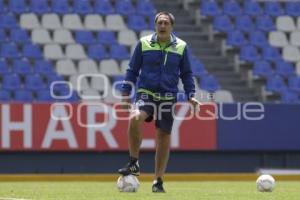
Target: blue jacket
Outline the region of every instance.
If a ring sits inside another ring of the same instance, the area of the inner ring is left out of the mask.
[[[166,47],[162,48],[157,40],[157,34],[146,36],[141,38],[136,47],[133,55],[130,61],[127,71],[124,83],[122,86],[122,91],[129,94],[131,91],[131,85],[127,83],[130,82],[135,85],[137,80],[137,85],[138,89],[143,89],[148,90],[154,93],[157,93],[162,96],[166,94],[172,94],[175,98],[178,91],[177,85],[180,77],[183,83],[185,92],[188,98],[194,96],[195,90],[194,82],[192,77],[192,73],[187,45],[184,41],[171,34],[171,41]]]

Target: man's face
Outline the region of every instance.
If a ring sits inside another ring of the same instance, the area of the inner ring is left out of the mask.
[[[169,40],[170,39],[170,35],[172,31],[173,28],[169,17],[166,15],[163,14],[159,16],[156,22],[156,26],[155,26],[158,37],[158,40],[161,41],[165,42]]]

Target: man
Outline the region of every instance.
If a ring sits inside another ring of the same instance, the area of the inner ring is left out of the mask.
[[[127,175],[132,174],[138,176],[140,172],[138,160],[140,147],[142,139],[142,134],[140,130],[141,125],[145,122],[150,122],[154,117],[156,128],[156,143],[155,166],[155,178],[152,188],[152,192],[165,192],[163,185],[163,179],[169,156],[170,136],[174,118],[173,117],[172,107],[176,102],[176,95],[178,91],[177,85],[180,77],[184,85],[184,90],[189,101],[193,106],[197,106],[198,102],[194,97],[195,90],[187,47],[186,43],[172,34],[173,27],[175,20],[174,16],[170,13],[166,12],[160,12],[155,17],[155,25],[156,33],[141,38],[136,47],[130,62],[122,89],[123,101],[126,106],[130,104],[129,95],[132,89],[132,85],[135,85],[138,78],[136,101],[136,109],[131,112],[128,134],[129,152],[130,156],[129,163],[118,171],[121,175]]]

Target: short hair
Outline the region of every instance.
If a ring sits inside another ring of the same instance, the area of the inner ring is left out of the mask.
[[[175,21],[175,18],[173,14],[165,11],[161,11],[163,12],[160,12],[155,15],[155,19],[154,22],[156,23],[158,19],[159,16],[163,15],[167,15],[169,18],[172,25],[174,25]]]

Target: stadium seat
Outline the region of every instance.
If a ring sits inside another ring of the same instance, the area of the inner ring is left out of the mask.
[[[52,97],[50,90],[47,90],[43,89],[41,90],[37,90],[36,93],[36,100],[39,102],[46,102],[50,103],[55,101],[55,98]]]
[[[62,25],[59,17],[58,14],[54,13],[50,13],[42,15],[41,24],[42,27],[46,29],[53,30],[59,29],[62,28]]]
[[[84,49],[82,45],[78,44],[70,44],[66,46],[66,51],[65,49],[66,55],[66,57],[71,59],[76,60],[86,59],[87,57],[87,56]]]
[[[136,6],[136,10],[137,14],[143,15],[146,16],[151,16],[155,14],[156,12],[156,10],[153,5],[151,1],[149,0],[142,0],[144,1],[139,0],[138,2],[137,0]]]
[[[106,28],[102,17],[96,14],[89,14],[84,17],[84,25],[85,29],[92,30],[102,30]]]
[[[89,58],[91,58],[97,60],[102,60],[108,58],[109,56],[104,46],[100,44],[92,44],[94,45],[89,45],[88,48],[87,53]]]
[[[33,69],[32,71],[32,66],[28,59],[16,59],[13,61],[12,72],[15,73],[22,75],[26,75],[32,73]]]
[[[201,1],[200,12],[201,15],[213,17],[214,16],[216,16],[222,13],[221,9],[219,9],[218,4],[215,0],[212,0],[208,1]]]
[[[293,31],[290,35],[290,44],[294,46],[300,47],[300,32],[299,30],[297,31]]]
[[[7,102],[11,101],[12,97],[11,96],[11,92],[9,91],[4,89],[0,89],[0,102]]]
[[[66,76],[76,75],[77,74],[77,70],[75,65],[73,61],[69,59],[65,59],[67,60],[61,60],[57,61],[56,66],[56,71],[59,75]]]
[[[249,33],[249,42],[250,44],[255,46],[257,47],[261,47],[268,46],[269,44],[268,40],[266,36],[265,32],[261,31],[253,31]]]
[[[263,14],[263,10],[259,4],[259,2],[250,0],[249,1],[245,1],[244,4],[244,14],[255,17],[256,16],[258,16]]]
[[[9,0],[8,3],[8,5],[9,11],[14,13],[19,14],[26,12],[28,9],[26,2],[26,0]]]
[[[103,98],[100,95],[99,91],[98,91],[94,89],[89,88],[81,91],[80,90],[80,94],[79,92],[81,98],[83,101],[88,100],[88,101],[93,100],[99,100]]]
[[[18,74],[12,73],[5,75],[2,79],[2,89],[13,90],[19,89],[21,86],[21,80]]]
[[[286,10],[285,8],[286,15],[293,16],[291,17],[296,17],[300,16],[300,3],[296,1],[287,1],[285,5],[286,5]]]
[[[253,72],[252,72],[255,77],[261,77],[266,79],[273,76],[273,70],[271,65],[270,62],[269,62],[265,60],[260,60],[255,62],[253,68]]]
[[[95,89],[101,92],[109,90],[109,88],[111,88],[110,82],[107,80],[109,80],[107,76],[105,75],[107,79],[106,80],[107,82],[106,83],[110,85],[105,85],[105,80],[102,78],[101,78],[94,76],[91,78],[91,88]]]
[[[263,31],[268,32],[276,30],[276,29],[275,25],[271,16],[265,15],[260,15],[262,16],[257,16],[256,19],[256,29],[259,30]]]
[[[117,44],[115,44],[110,46],[110,52],[111,58],[119,60],[123,60],[131,58],[130,57],[129,50],[123,45]]]
[[[0,43],[3,43],[7,41],[7,37],[6,33],[4,29],[0,29]]]
[[[155,32],[152,30],[142,30],[139,35],[139,38],[141,38],[148,35],[151,35]]]
[[[95,13],[102,15],[106,15],[115,14],[115,10],[113,6],[112,5],[110,0],[95,0],[95,4],[94,9]]]
[[[134,7],[133,6],[131,2],[131,0],[125,0],[121,1],[116,1],[115,9],[116,13],[123,15],[130,15],[135,13],[136,12]]]
[[[212,75],[209,75],[201,77],[200,86],[200,88],[205,90],[209,92],[214,92],[219,89],[220,89],[220,86],[216,78]]]
[[[40,47],[38,45],[34,44],[25,44],[23,47],[23,56],[27,58],[36,59],[41,59],[42,57],[42,51]]]
[[[119,30],[118,37],[118,43],[123,44],[121,45],[131,46],[136,45],[138,41],[138,39],[135,32],[132,30],[121,30],[120,32]]]
[[[113,31],[99,31],[97,34],[97,39],[96,37],[97,43],[99,43],[107,45],[116,44],[117,42],[115,34]]]
[[[78,64],[78,73],[81,74],[97,74],[99,73],[97,65],[95,61],[91,59],[86,59],[88,60],[80,60]]]
[[[238,31],[239,30],[246,32],[250,32],[254,30],[255,28],[255,26],[250,16],[246,15],[240,15],[242,16],[238,16],[235,21],[236,21],[235,27]]]
[[[33,90],[34,91],[44,89],[46,88],[46,85],[42,78],[39,74],[27,74],[25,78],[25,82],[24,87],[29,90]]]
[[[228,32],[228,36],[226,40],[226,44],[233,47],[239,47],[247,44],[248,42],[243,33],[244,32],[242,32],[238,30],[234,30],[230,32]]]
[[[3,13],[7,11],[7,7],[5,3],[3,1],[5,0],[0,0],[0,13]]]
[[[121,74],[126,74],[127,70],[129,67],[129,60],[123,60],[120,65],[121,70],[120,68]]]
[[[292,64],[288,62],[283,60],[280,60],[275,62],[275,73],[281,75],[283,77],[288,77],[294,75],[295,75],[295,71],[293,66]]]
[[[197,77],[198,78],[199,78],[206,75],[208,73],[204,66],[204,65],[199,59],[193,58],[191,60],[191,66],[193,74],[193,76]]]
[[[288,88],[293,91],[298,93],[299,95],[300,93],[300,76],[292,76],[288,78]]]
[[[234,99],[231,92],[227,90],[217,90],[216,92],[215,90],[214,97],[215,102],[222,103],[234,103]]]
[[[257,48],[251,45],[244,45],[246,46],[242,46],[240,50],[240,60],[251,62],[254,62],[259,60],[260,59],[260,55],[257,50]]]
[[[32,91],[25,89],[16,89],[18,90],[14,90],[14,100],[18,102],[28,102],[28,103],[33,101],[34,99]]]
[[[264,12],[265,14],[270,16],[275,17],[282,15],[284,15],[284,10],[281,6],[279,2],[275,1],[268,1],[264,2]]]
[[[24,30],[25,29],[16,28],[14,29],[10,29],[10,35],[9,40],[10,38],[11,42],[23,44],[25,43],[29,43],[30,41],[30,40],[29,36],[28,31]]]
[[[18,28],[19,27],[18,24],[16,17],[14,14],[7,14],[3,15],[0,15],[0,27],[10,29],[14,28]]]
[[[108,30],[119,31],[119,30],[126,29],[127,28],[125,24],[124,20],[122,16],[118,14],[110,14],[112,15],[108,15],[107,14],[105,23]]]
[[[266,46],[262,48],[262,58],[269,61],[277,61],[282,59],[281,55],[278,49],[274,47],[268,46]]]
[[[148,29],[149,27],[146,21],[144,16],[140,15],[129,15],[128,18],[128,27],[133,30],[139,32],[143,30]]]
[[[109,76],[116,75],[120,75],[121,73],[120,68],[119,70],[119,66],[116,60],[112,59],[105,59],[107,60],[102,60],[100,63],[99,70],[101,74],[104,74]]]
[[[282,51],[283,59],[289,62],[296,62],[300,61],[300,53],[299,48],[295,46],[288,45],[284,47]]]
[[[229,16],[223,15],[218,15],[220,16],[216,16],[213,21],[213,28],[215,31],[224,32],[228,32],[233,30],[234,28],[233,24],[230,19]]]
[[[10,68],[6,60],[2,58],[0,60],[0,75],[2,76],[7,74],[10,73]]]
[[[31,0],[30,3],[29,11],[33,13],[39,14],[40,16],[40,14],[49,13],[50,11],[50,6],[48,4],[48,0]]]
[[[74,12],[79,14],[81,15],[85,15],[93,12],[93,9],[91,5],[89,0],[75,0],[77,1],[73,1],[73,10]]]
[[[287,45],[288,45],[288,41],[287,37],[285,33],[280,31],[274,31],[269,33],[269,42],[271,45],[272,46],[277,47],[281,47],[281,48]]]
[[[75,43],[75,39],[74,41],[72,33],[69,30],[65,29],[58,29],[54,31],[53,36],[53,41],[54,43],[63,44],[71,44]]]
[[[34,68],[34,72],[42,75],[52,74],[57,73],[54,70],[54,68],[51,62],[44,60],[40,59],[42,60],[35,60],[35,62],[33,66]]]
[[[65,55],[64,54],[61,46],[57,44],[48,44],[44,46],[44,56],[46,59],[53,60],[57,60],[65,58]]]
[[[282,77],[278,76],[272,76],[267,79],[266,87],[266,91],[272,92],[279,93],[283,91],[287,88],[285,83]]]
[[[230,1],[225,1],[223,5],[223,12],[225,15],[232,16],[238,16],[242,14],[242,10],[238,2],[234,0],[228,0]]]
[[[22,28],[29,29],[35,29],[40,27],[40,25],[37,15],[33,13],[24,13],[26,14],[22,14],[20,18],[20,25]]]
[[[78,77],[80,76],[78,75],[72,75],[69,80],[69,81],[72,85],[73,89],[79,92],[85,90],[90,89],[90,84],[89,86],[88,78],[85,76]]]
[[[86,44],[90,44],[94,43],[94,37],[92,32],[87,30],[78,30],[80,31],[76,31],[75,34],[75,40],[77,43]]]
[[[79,15],[77,14],[65,14],[67,15],[63,15],[63,18],[62,23],[64,28],[72,30],[80,30],[84,28],[81,20]]]
[[[72,9],[69,4],[68,0],[53,0],[51,1],[52,5],[52,10],[53,12],[61,15],[65,14],[73,12],[72,11]]]
[[[49,31],[46,29],[34,29],[32,32],[32,40],[34,43],[43,44],[51,43],[52,41],[52,39],[51,39]]]
[[[296,25],[292,17],[290,16],[281,16],[276,18],[276,25],[278,30],[280,31],[287,32],[291,32],[296,30]]]
[[[280,93],[281,97],[281,103],[289,103],[287,104],[296,103],[300,103],[299,95],[298,93],[287,89],[288,90],[284,90]]]
[[[1,45],[1,57],[8,58],[17,58],[21,57],[21,53],[20,53],[18,48],[16,44],[14,43],[5,43]]]

